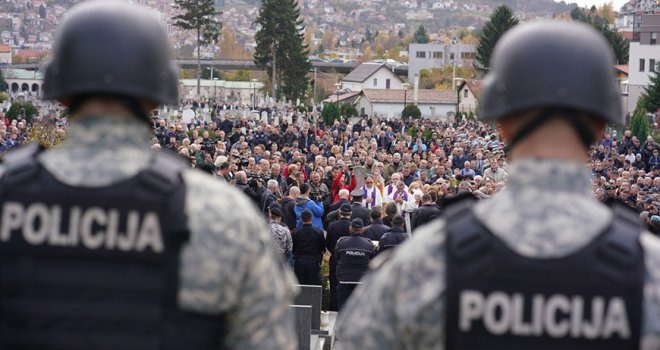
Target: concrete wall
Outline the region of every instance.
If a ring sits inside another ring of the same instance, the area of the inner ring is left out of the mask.
[[[476,55],[476,45],[462,44],[453,45],[437,44],[409,44],[409,64],[408,77],[411,82],[415,74],[418,74],[423,69],[441,68],[454,63],[450,56],[458,51],[457,66],[473,66],[476,59],[465,59],[464,55]],[[424,52],[425,58],[417,58],[418,52]]]
[[[370,103],[366,98],[360,98],[356,107],[359,113],[363,113],[369,116],[375,115],[381,117],[399,118],[404,108],[403,103],[382,103],[384,102]],[[442,119],[446,119],[447,113],[451,112],[455,113],[457,107],[453,104],[436,104],[420,103],[418,106],[422,114],[422,118]]]
[[[651,72],[650,66],[651,60],[655,60],[656,64],[660,63],[660,45],[643,45],[638,42],[631,42],[630,45],[629,68],[629,75],[628,79],[629,83],[629,87],[627,103],[627,112],[631,113],[635,108],[638,99],[642,92],[644,87],[648,86],[650,79],[649,79]],[[644,69],[640,70],[640,60],[644,59]]]

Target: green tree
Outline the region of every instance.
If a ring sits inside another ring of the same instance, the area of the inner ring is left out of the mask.
[[[652,67],[654,70],[650,77],[650,81],[648,86],[644,88],[642,95],[638,101],[637,106],[644,106],[644,112],[656,113],[660,106],[660,74],[658,70],[660,67],[660,62],[656,67]]]
[[[202,70],[201,77],[203,79],[212,79],[210,78],[221,80],[225,79],[224,73],[218,69],[214,68],[204,67],[206,68]]]
[[[578,7],[572,10],[570,15],[573,20],[589,24],[604,36],[611,46],[614,52],[616,60],[618,64],[627,64],[629,60],[629,42],[624,38],[622,34],[615,29],[613,29],[610,22],[612,14],[610,12],[611,8],[611,4],[607,5],[604,5],[602,10],[600,11],[593,6],[589,10]]]
[[[340,118],[340,111],[336,104],[334,103],[326,103],[328,104],[324,104],[321,114],[323,120],[326,125],[332,125],[335,120],[339,120]]]
[[[200,95],[201,60],[200,53],[201,46],[206,46],[217,42],[223,24],[214,18],[220,13],[216,13],[215,5],[213,0],[175,0],[174,8],[184,13],[174,16],[174,25],[185,30],[195,30],[197,42],[197,69],[196,73],[197,81],[197,94]]]
[[[632,117],[630,123],[630,128],[632,135],[636,136],[640,140],[645,140],[649,134],[650,129],[650,125],[649,120],[646,114],[643,110],[643,107],[639,110],[636,109],[636,113]]]
[[[354,117],[358,115],[358,112],[356,108],[353,104],[349,103],[344,103],[340,105],[341,114],[342,116],[349,117]]]
[[[29,122],[38,114],[38,110],[32,103],[28,102],[14,102],[9,109],[6,114],[6,115],[9,120],[13,120],[22,117]]]
[[[505,5],[501,5],[496,8],[491,15],[488,22],[484,25],[480,41],[477,47],[477,61],[481,68],[485,70],[489,70],[492,51],[499,40],[507,31],[519,23],[518,19],[515,18],[512,9]]]
[[[417,119],[421,117],[421,112],[419,108],[415,105],[414,104],[410,104],[405,107],[402,112],[402,118],[406,119],[407,118]]]
[[[429,41],[429,37],[424,27],[425,26],[420,25],[415,32],[413,36],[412,41],[414,43],[428,43]]]
[[[8,100],[9,96],[5,93],[4,92],[0,92],[0,103],[5,101]]]
[[[307,75],[311,67],[308,57],[309,50],[304,40],[305,27],[298,6],[298,2],[294,0],[263,0],[256,22],[260,27],[255,36],[257,45],[254,54],[254,61],[257,66],[267,69],[268,73],[271,77],[272,95],[294,101],[304,97],[308,83]]]
[[[7,84],[4,78],[4,75],[1,69],[0,72],[0,91],[6,91],[7,87]]]

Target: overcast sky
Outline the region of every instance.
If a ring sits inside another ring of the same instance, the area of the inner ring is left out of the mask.
[[[607,3],[611,1],[609,0],[565,0],[565,2],[570,3],[576,3],[581,6],[584,7],[590,7],[593,5],[599,6],[605,3]],[[624,4],[629,0],[613,0],[614,7],[615,11],[618,11],[623,4]]]

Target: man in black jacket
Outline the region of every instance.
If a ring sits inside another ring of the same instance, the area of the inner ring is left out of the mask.
[[[337,255],[337,267],[336,274],[338,282],[337,289],[337,301],[340,312],[342,307],[348,299],[359,281],[369,268],[369,263],[375,255],[375,250],[371,241],[363,236],[364,230],[364,225],[361,219],[357,218],[351,221],[350,236],[341,238],[337,243],[335,250],[335,255]]]
[[[328,212],[327,218],[327,222],[328,226],[339,218],[339,210],[344,204],[348,204],[350,207],[350,202],[348,199],[350,194],[347,189],[343,189],[339,191],[339,200],[331,205],[330,206]]]
[[[350,227],[351,223],[350,219],[352,211],[351,205],[345,202],[338,211],[339,215],[339,219],[330,224],[327,231],[326,246],[331,255],[329,263],[330,304],[330,311],[338,311],[337,302],[336,289],[337,285],[336,270],[337,263],[336,258],[337,257],[334,253],[337,242],[341,237],[347,237],[350,233]]]
[[[371,209],[370,216],[373,223],[365,228],[364,236],[369,239],[373,241],[379,241],[385,232],[389,231],[390,227],[385,225],[382,220],[382,211],[380,207],[375,207]]]
[[[322,231],[312,225],[312,212],[308,209],[304,209],[301,214],[301,219],[304,225],[295,231],[292,237],[293,243],[294,271],[299,283],[303,285],[321,285],[320,267],[326,243],[324,236]]]
[[[379,242],[379,246],[377,254],[379,254],[385,251],[393,248],[401,244],[405,240],[410,236],[407,233],[404,228],[404,220],[402,216],[396,215],[392,220],[392,228],[382,236]]]
[[[294,209],[295,209],[296,201],[300,194],[299,187],[294,186],[289,189],[289,195],[282,200],[283,215],[284,214],[283,220],[291,232],[295,230],[297,222],[297,218]]]
[[[363,207],[361,203],[363,199],[364,192],[361,188],[357,188],[351,192],[352,200],[352,211],[351,220],[358,218],[361,219],[364,225],[370,225],[371,223],[370,212],[368,208]]]
[[[413,211],[411,225],[412,231],[419,227],[431,221],[440,216],[440,209],[434,204],[431,195],[427,193],[422,196],[422,205]]]

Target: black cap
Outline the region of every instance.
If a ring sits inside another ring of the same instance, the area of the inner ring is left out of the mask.
[[[307,209],[306,209],[302,211],[301,216],[301,220],[304,221],[308,221],[312,218],[312,214],[311,210]]]
[[[364,194],[364,191],[360,188],[356,188],[351,192],[351,196],[355,198],[362,198]]]
[[[352,208],[350,204],[346,203],[345,203],[341,205],[340,209],[340,213],[345,213],[350,214],[352,212]]]
[[[364,227],[364,223],[363,223],[362,219],[358,218],[351,220],[351,227],[358,230],[363,228]]]

